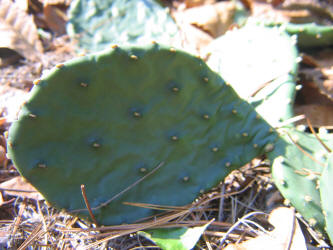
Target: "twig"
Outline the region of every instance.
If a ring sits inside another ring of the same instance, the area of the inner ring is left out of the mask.
[[[147,224],[148,223],[142,223],[138,224],[129,224],[114,226],[106,226],[94,228],[81,229],[77,228],[67,229],[59,229],[60,232],[65,233],[70,233],[100,231],[108,231],[108,230],[113,231],[117,230],[120,231],[133,229],[138,228]],[[159,228],[167,228],[182,227],[186,226],[188,227],[201,226],[206,224],[210,222],[211,221],[205,220],[200,220],[196,221],[187,221],[177,222],[171,221],[173,222],[168,222],[162,225],[158,225]],[[232,224],[231,223],[214,221],[210,224],[219,227],[224,227],[228,228],[232,226]],[[95,235],[94,235],[90,237],[95,237]],[[101,235],[103,234],[98,234]]]
[[[41,209],[38,199],[36,202],[38,211],[41,217],[41,218],[43,225],[45,233],[46,232],[45,236],[45,240],[44,244],[47,245],[48,241],[48,235],[49,237],[48,232],[46,222],[42,212]],[[51,237],[50,238],[51,240]]]
[[[147,223],[145,223],[141,226],[133,229],[127,230],[123,230],[125,231],[118,233],[120,234],[110,236],[103,239],[95,242],[91,244],[84,248],[84,249],[88,249],[93,248],[102,243],[118,237],[126,235],[140,231],[146,229],[151,228],[158,225],[166,223],[178,217],[190,212],[185,210],[186,211],[183,211],[176,213],[157,219],[154,221]]]
[[[305,155],[315,162],[324,167],[326,166],[321,162],[316,159],[311,155],[308,153],[299,145],[297,143],[291,136],[288,132],[287,134],[289,138],[298,149]]]
[[[327,151],[327,152],[331,153],[333,151],[322,141],[314,130],[312,125],[309,119],[307,117],[306,120],[310,130],[312,133],[317,139],[321,144]]]
[[[294,236],[295,238],[296,225],[297,221],[296,220],[295,212],[295,208],[292,208],[293,214],[293,219],[291,231],[290,233],[290,237],[288,241],[288,245],[286,249],[286,250],[290,250],[293,242]]]
[[[220,243],[220,247],[221,247],[227,238],[230,233],[235,229],[242,223],[243,223],[243,221],[252,216],[258,214],[266,214],[263,212],[252,212],[244,216],[240,219],[231,227],[229,229],[221,240]]]
[[[184,210],[189,209],[189,206],[174,206],[158,205],[145,203],[127,202],[123,202],[123,204],[127,205],[134,206],[142,208],[152,209],[156,210],[171,211],[179,210],[180,211]]]
[[[24,198],[21,206],[20,207],[19,211],[14,223],[14,227],[12,232],[11,234],[11,238],[14,238],[17,230],[21,221],[23,213],[26,207],[26,198]]]
[[[101,204],[95,207],[91,208],[92,211],[95,210],[99,209],[106,206],[114,200],[137,185],[145,179],[154,173],[161,167],[163,166],[164,162],[160,162],[162,163],[159,163],[157,167],[156,167],[151,171],[141,178],[123,190],[117,194],[112,197],[112,198]],[[87,209],[77,209],[71,211],[72,213],[84,211],[87,211]]]
[[[93,221],[96,225],[98,225],[95,217],[93,213],[92,212],[88,199],[86,195],[85,186],[83,183],[81,186],[81,190],[84,201],[87,208],[90,216]]]
[[[274,128],[280,128],[296,122],[307,118],[305,116],[304,114],[301,115],[295,116],[286,120],[285,120],[282,122],[278,124],[279,125]]]
[[[137,185],[149,176],[156,172],[158,169],[164,165],[164,162],[161,162],[160,164],[150,172],[132,184],[116,195],[114,196],[109,200],[94,208],[93,209],[93,210],[101,208],[107,205],[115,199],[117,198]]]
[[[40,236],[41,233],[43,233],[42,226],[43,228],[43,224],[41,223],[39,223],[34,229],[28,237],[20,246],[18,249],[18,250],[22,250],[26,249],[33,240]]]
[[[218,221],[223,221],[224,218],[222,217],[224,217],[223,212],[224,214],[223,208],[224,204],[225,192],[225,184],[223,181],[221,188],[221,196],[219,204],[219,210],[218,217]]]

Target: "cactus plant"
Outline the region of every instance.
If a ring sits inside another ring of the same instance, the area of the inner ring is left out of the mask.
[[[38,189],[50,203],[83,216],[88,214],[80,192],[81,183],[86,186],[88,199],[92,207],[100,207],[94,210],[96,220],[102,224],[112,224],[127,223],[154,214],[152,210],[125,205],[123,202],[138,202],[162,205],[184,205],[190,203],[199,193],[214,186],[229,173],[265,151],[271,149],[277,135],[265,121],[261,119],[251,106],[237,96],[233,89],[229,86],[200,59],[184,52],[156,44],[143,47],[115,47],[100,53],[89,55],[58,65],[38,81],[31,92],[31,97],[23,107],[16,122],[9,128],[8,147],[9,155],[22,175]],[[165,163],[159,169],[151,173],[160,162]],[[138,183],[147,173],[151,174]],[[111,202],[107,201],[112,197],[117,197]]]
[[[67,27],[68,32],[74,39],[78,41],[78,46],[83,49],[89,52],[97,51],[105,49],[111,44],[143,44],[153,40],[174,46],[180,45],[178,28],[166,9],[154,0],[96,0],[76,0],[71,3],[69,13],[69,21]]]
[[[188,227],[170,228],[162,228],[158,229],[150,230],[143,232],[140,231],[139,234],[147,238],[157,244],[161,249],[166,250],[171,250],[175,249],[180,250],[186,250],[193,249],[200,238],[209,225],[210,223],[206,224],[206,225],[189,228]]]
[[[319,188],[319,180],[325,164],[327,156],[327,152],[325,149],[314,135],[291,129],[287,129],[281,136],[283,138],[276,143],[275,150],[267,154],[269,158],[273,162],[272,167],[272,176],[276,185],[282,194],[302,215],[309,223],[313,227],[323,233],[325,233],[325,221],[322,209]],[[324,135],[321,139],[329,147],[333,148],[333,135]]]
[[[321,47],[328,47],[333,45],[333,26],[325,25],[321,25],[314,23],[295,24],[293,23],[267,23],[267,26],[279,26],[286,31],[289,35],[297,35],[297,46],[302,49],[316,48]]]
[[[325,229],[329,237],[332,244],[333,244],[333,210],[332,212],[333,206],[333,201],[332,196],[330,192],[332,191],[332,186],[331,182],[333,175],[333,161],[332,154],[330,154],[327,160],[327,163],[320,179],[320,191],[322,207],[324,216],[325,216],[325,220],[326,224]]]
[[[213,69],[219,73],[237,92],[241,97],[247,100],[255,106],[257,111],[273,126],[277,126],[282,121],[288,119],[292,116],[292,105],[295,93],[295,78],[297,74],[298,62],[298,54],[294,39],[284,32],[276,28],[270,28],[253,24],[248,24],[241,28],[233,30],[222,36],[211,43],[208,47],[206,52],[209,56],[207,63]],[[277,103],[282,107],[272,112],[267,106],[273,106]]]

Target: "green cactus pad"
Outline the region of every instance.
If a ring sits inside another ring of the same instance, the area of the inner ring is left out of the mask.
[[[282,194],[309,223],[313,227],[324,233],[325,221],[322,210],[321,205],[319,187],[319,179],[321,174],[324,169],[326,161],[327,153],[325,149],[314,135],[290,129],[286,133],[282,135],[282,139],[277,143],[274,151],[268,153],[268,157],[272,160],[272,176],[276,185]],[[321,136],[321,140],[328,146],[333,148],[333,135]],[[294,142],[298,145],[297,147]]]
[[[287,32],[288,34],[297,36],[297,46],[302,49],[307,49],[325,47],[333,46],[333,26],[325,25],[321,25],[314,23],[295,24],[293,23],[277,23],[271,22],[273,23],[267,23],[267,26],[279,26]]]
[[[167,10],[154,0],[76,0],[71,3],[69,13],[69,21],[67,26],[68,34],[78,42],[78,46],[86,51],[91,52],[99,51],[105,49],[111,44],[145,44],[154,40],[155,41],[173,46],[180,44],[179,32],[176,24],[168,13]]]
[[[199,193],[214,186],[233,170],[242,166],[271,147],[277,136],[266,122],[262,120],[250,105],[238,97],[231,87],[229,86],[200,59],[189,54],[156,44],[145,47],[117,47],[103,52],[82,57],[57,66],[46,75],[41,80],[31,91],[31,96],[20,112],[18,120],[10,127],[8,141],[8,152],[16,167],[44,196],[54,206],[71,211],[85,208],[80,189],[81,183],[86,186],[88,199],[92,207],[98,206],[120,193],[118,197],[103,207],[94,211],[97,221],[102,224],[128,223],[153,214],[152,210],[125,205],[123,202],[137,202],[161,205],[184,205],[192,202]],[[161,163],[165,163],[160,168],[140,182],[137,182]],[[138,183],[129,190],[122,192],[135,183]],[[85,210],[78,215],[88,215]]]
[[[240,96],[253,104],[258,112],[273,126],[278,126],[281,121],[288,119],[292,116],[292,108],[295,92],[295,78],[297,74],[298,62],[299,61],[297,49],[295,45],[296,41],[286,33],[276,28],[271,28],[248,23],[246,26],[228,32],[219,38],[214,40],[208,47],[206,52],[210,54],[207,62],[210,67],[216,71],[229,83],[230,83]],[[280,108],[276,109],[277,104]]]
[[[324,214],[326,223],[326,227],[325,228],[328,235],[332,244],[333,244],[333,197],[331,193],[333,189],[332,188],[333,170],[333,158],[331,153],[327,161],[327,164],[324,170],[320,179],[320,191],[322,207]]]
[[[287,32],[292,35],[295,34],[297,35],[297,45],[302,48],[309,48],[333,46],[333,26],[329,26],[319,25],[314,23],[310,23],[308,24],[287,24],[285,27],[286,32]]]

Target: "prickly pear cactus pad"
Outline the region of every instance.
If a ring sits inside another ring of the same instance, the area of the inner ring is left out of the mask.
[[[282,194],[296,209],[308,221],[310,225],[324,233],[325,220],[321,206],[319,187],[319,182],[321,174],[325,167],[326,161],[328,154],[324,147],[320,143],[314,135],[291,129],[281,136],[283,139],[276,143],[275,151],[268,153],[268,157],[273,161],[272,170],[272,176],[276,185]],[[333,136],[327,134],[320,139],[329,147],[333,149]]]
[[[333,188],[332,181],[331,183],[333,176],[333,157],[332,153],[331,153],[328,158],[327,163],[320,179],[320,191],[322,207],[324,216],[325,216],[326,225],[325,229],[330,239],[331,243],[333,243],[333,200],[331,192],[332,192]]]
[[[237,96],[233,89],[229,86],[200,59],[189,54],[156,44],[145,47],[115,47],[100,53],[89,55],[59,65],[37,82],[31,92],[31,96],[20,112],[18,121],[14,122],[9,130],[8,145],[9,155],[22,175],[38,189],[50,203],[57,207],[70,211],[86,208],[80,190],[81,183],[85,185],[88,199],[93,209],[106,201],[107,205],[93,211],[99,224],[111,224],[128,223],[153,214],[153,210],[125,205],[124,202],[138,202],[162,205],[183,205],[191,203],[199,193],[213,187],[229,173],[245,164],[255,157],[272,148],[276,135],[265,121],[261,119],[251,106]],[[79,215],[87,215],[87,211],[80,211]],[[121,193],[112,202],[108,202],[113,197]],[[165,163],[152,173],[160,163]],[[137,182],[149,173],[143,181]],[[123,193],[132,184],[132,188]]]
[[[227,32],[226,34],[215,40],[207,47],[206,52],[209,56],[208,65],[222,76],[237,92],[242,97],[258,108],[255,109],[273,126],[277,126],[283,120],[290,118],[292,115],[292,105],[295,93],[295,78],[297,74],[298,62],[299,61],[297,49],[295,45],[296,41],[286,33],[276,28],[272,28],[261,26],[254,24],[247,24],[244,27]],[[266,105],[261,105],[264,101]],[[273,108],[275,112],[270,112]],[[278,104],[279,109],[275,108]]]
[[[328,47],[333,45],[333,25],[322,25],[314,23],[302,23],[298,24],[292,23],[277,23],[271,22],[273,23],[267,23],[268,26],[279,26],[287,32],[288,34],[297,36],[297,46],[301,49],[310,49],[324,47]]]
[[[295,44],[297,42],[284,32],[276,28],[271,28],[253,24],[249,24],[241,28],[229,31],[224,35],[213,41],[206,50],[209,55],[207,63],[213,69],[221,74],[225,80],[231,84],[240,96],[246,99],[264,84],[286,74],[295,74],[297,70],[297,63],[298,53]]]
[[[67,27],[69,35],[78,41],[78,46],[83,49],[90,52],[103,50],[113,43],[128,44],[141,44],[153,40],[170,45],[175,46],[180,39],[177,25],[167,12],[167,10],[154,0],[76,0],[71,3],[69,13],[69,21]]]

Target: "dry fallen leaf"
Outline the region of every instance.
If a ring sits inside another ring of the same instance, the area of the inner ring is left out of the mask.
[[[286,9],[297,10],[303,9],[304,10],[309,10],[309,11],[312,16],[316,16],[317,15],[320,19],[325,18],[331,19],[332,22],[333,20],[333,1],[331,0],[326,1],[320,0],[286,0],[284,1],[283,2],[282,7]]]
[[[185,2],[186,8],[190,8],[195,7],[202,5],[208,4],[212,4],[216,2],[216,0],[185,0]]]
[[[62,5],[69,6],[71,2],[71,0],[41,0],[39,1],[43,3],[43,5]]]
[[[183,45],[187,50],[194,54],[200,55],[200,50],[204,47],[208,45],[213,39],[210,35],[198,28],[190,24],[186,23],[185,23],[180,19],[176,19],[178,24],[182,27],[181,32],[182,37]]]
[[[186,10],[175,13],[176,20],[181,19],[183,23],[191,24],[201,29],[209,34],[214,37],[217,37],[225,33],[233,22],[234,15],[236,10],[236,4],[233,2],[221,2],[211,5],[203,5],[198,7],[194,7]]]
[[[17,116],[21,106],[26,100],[28,96],[26,92],[22,90],[17,88],[13,88],[5,85],[0,85],[0,114],[3,115],[6,123],[10,123],[17,119]]]
[[[6,165],[5,164],[6,160],[7,162],[6,154],[6,150],[4,146],[0,145],[0,166]]]
[[[313,55],[313,57],[316,62],[318,66],[317,68],[312,70],[312,76],[314,81],[322,93],[332,100],[333,100],[333,50],[329,49],[327,49]]]
[[[45,1],[45,3],[43,7],[43,12],[46,24],[47,24],[50,29],[54,32],[59,35],[65,34],[66,32],[66,26],[67,18],[66,13],[65,15],[66,9],[64,3],[55,3],[53,2],[57,2],[53,0],[53,1],[47,0],[49,1]]]
[[[324,105],[320,104],[308,104],[304,105],[296,105],[294,109],[295,115],[300,115],[304,114],[310,121],[312,126],[317,128],[324,127],[328,129],[332,129],[333,127],[333,106]],[[307,123],[304,119],[296,123],[298,125],[307,125]]]
[[[252,16],[266,19],[277,22],[283,22],[306,23],[313,22],[326,24],[330,25],[333,21],[333,5],[327,1],[317,0],[272,0],[268,1],[253,1]]]
[[[22,10],[16,3],[9,0],[0,0],[0,48],[8,48],[14,50],[24,57],[30,60],[35,61],[40,58],[40,54],[43,50],[42,44],[39,38],[37,30],[32,17]]]
[[[224,249],[229,250],[283,250],[287,249],[294,250],[307,250],[305,240],[300,227],[295,217],[294,209],[284,207],[280,207],[273,210],[270,215],[268,221],[273,225],[275,229],[267,234],[260,235],[256,238],[245,241],[241,243],[230,244]]]
[[[6,195],[17,196],[24,198],[27,198],[37,200],[44,200],[43,196],[29,183],[22,177],[18,176],[11,179],[0,184],[0,188]]]
[[[320,93],[326,96],[332,100],[333,100],[333,67],[330,68],[326,67],[318,67],[320,68],[310,69],[303,69],[302,72],[303,73],[307,74],[311,79],[317,88],[319,89]]]

